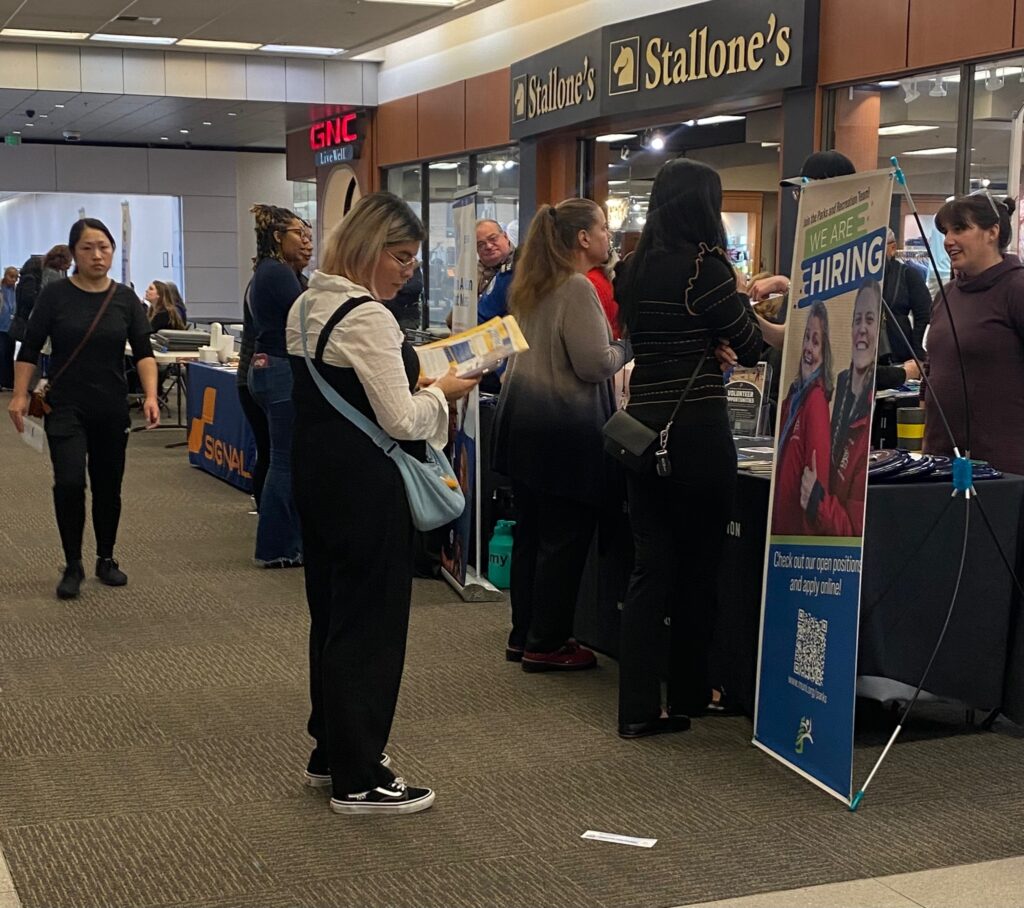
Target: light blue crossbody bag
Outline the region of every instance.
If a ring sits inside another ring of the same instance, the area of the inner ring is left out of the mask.
[[[404,483],[413,523],[416,528],[423,531],[436,529],[459,517],[463,512],[466,504],[464,495],[454,478],[454,470],[445,455],[432,447],[429,443],[425,444],[428,461],[421,461],[407,452],[381,428],[368,419],[341,396],[317,370],[309,354],[306,329],[307,315],[307,302],[304,296],[300,302],[300,323],[304,357],[311,377],[327,401],[341,414],[367,435],[397,466]]]

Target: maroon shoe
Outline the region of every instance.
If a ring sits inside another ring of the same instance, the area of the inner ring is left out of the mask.
[[[581,646],[574,640],[570,640],[560,648],[552,652],[538,652],[526,650],[523,654],[521,663],[523,671],[530,672],[557,671],[570,671],[590,669],[596,666],[597,662],[595,654],[590,650]]]

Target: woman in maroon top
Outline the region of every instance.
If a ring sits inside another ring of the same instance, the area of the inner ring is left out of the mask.
[[[952,455],[952,443],[933,406],[933,396],[941,403],[961,453],[987,461],[1000,470],[1024,474],[1024,268],[1018,258],[1005,252],[1011,236],[1010,220],[1016,205],[1012,199],[995,200],[986,192],[967,196],[944,205],[935,217],[936,226],[945,236],[944,244],[957,277],[944,288],[962,352],[968,397],[965,402],[960,365],[947,310],[940,295],[934,300],[927,343],[929,384],[924,395],[928,412],[923,449],[930,453]],[[970,408],[970,439],[966,433],[965,404]]]

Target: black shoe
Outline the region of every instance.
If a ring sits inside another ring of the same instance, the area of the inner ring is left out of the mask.
[[[340,814],[405,814],[418,812],[428,808],[434,803],[435,795],[431,789],[408,787],[402,778],[396,778],[387,786],[380,786],[368,791],[350,794],[340,798],[331,797],[330,806],[331,810]]]
[[[524,648],[510,645],[507,645],[505,655],[506,661],[513,662],[521,662],[523,657]]]
[[[677,714],[663,717],[650,721],[637,723],[619,723],[618,733],[621,738],[631,739],[666,733],[684,732],[690,729],[691,723],[688,716]]]
[[[97,558],[96,567],[96,575],[99,580],[106,585],[111,586],[123,586],[127,584],[128,580],[127,575],[119,569],[118,562],[111,558]]]
[[[304,781],[307,786],[316,788],[327,787],[331,785],[332,779],[329,768],[324,761],[320,760],[315,751],[304,772]],[[392,760],[387,753],[381,753],[380,758],[380,765],[385,768],[391,765]]]
[[[64,569],[62,578],[56,589],[56,594],[59,599],[66,600],[77,598],[79,594],[81,584],[85,576],[84,568],[81,561],[75,561],[68,564]]]

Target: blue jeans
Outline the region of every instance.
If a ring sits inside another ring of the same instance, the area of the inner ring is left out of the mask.
[[[260,502],[255,552],[255,560],[262,565],[274,565],[283,562],[302,562],[301,528],[292,493],[291,449],[294,430],[295,410],[292,398],[292,374],[288,359],[281,357],[256,355],[248,373],[248,385],[252,395],[267,417],[270,436],[269,466]]]

